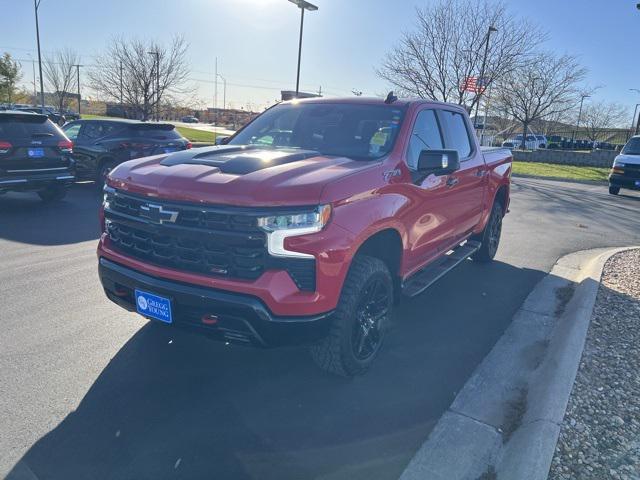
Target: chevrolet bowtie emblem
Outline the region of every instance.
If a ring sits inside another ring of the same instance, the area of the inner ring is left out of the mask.
[[[170,210],[166,210],[163,206],[154,204],[144,204],[140,206],[140,216],[146,218],[152,222],[160,224],[167,223],[175,223],[177,219],[179,212]]]

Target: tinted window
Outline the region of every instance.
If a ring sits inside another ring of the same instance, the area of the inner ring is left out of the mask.
[[[391,105],[376,105],[335,103],[292,103],[279,105],[262,114],[234,137],[229,143],[237,145],[258,144],[267,147],[276,147],[297,148],[317,151],[325,155],[345,156],[356,159],[372,159],[384,156],[393,148],[404,112],[402,108]]]
[[[102,126],[101,122],[88,122],[84,124],[82,129],[81,136],[84,138],[93,140],[102,137]]]
[[[69,139],[74,140],[77,138],[81,127],[81,124],[77,123],[72,125],[66,126],[63,129],[63,130]]]
[[[180,135],[173,126],[157,125],[146,125],[136,126],[138,125],[130,127],[130,134],[134,137],[141,137],[159,140],[181,139]]]
[[[0,140],[5,140],[9,141],[15,138],[25,139],[40,135],[44,137],[50,136],[61,139],[62,135],[60,131],[50,120],[46,119],[42,122],[41,117],[33,116],[36,118],[24,118],[31,116],[25,115],[0,115]]]
[[[640,137],[635,137],[631,139],[630,139],[628,143],[626,144],[621,153],[627,155],[640,155]]]
[[[457,150],[461,159],[467,158],[471,153],[472,149],[469,135],[464,118],[462,114],[443,110],[442,113],[445,120],[449,135],[449,143],[446,148],[450,149]]]
[[[443,149],[443,144],[440,131],[434,110],[422,110],[417,116],[409,143],[407,154],[407,161],[409,168],[413,169],[417,168],[418,159],[421,151],[427,149]]]

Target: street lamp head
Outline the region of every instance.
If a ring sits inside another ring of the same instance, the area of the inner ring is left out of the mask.
[[[497,32],[498,30],[498,29],[492,26],[489,27],[489,32]]]
[[[318,10],[318,7],[304,0],[289,0],[289,1],[297,6],[302,9],[308,10],[309,11],[313,11]]]

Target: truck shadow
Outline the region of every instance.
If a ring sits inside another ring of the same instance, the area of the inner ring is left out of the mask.
[[[67,195],[62,201],[49,204],[43,203],[35,193],[17,193],[11,192],[0,196],[0,238],[16,242],[39,245],[61,245],[81,242],[98,238],[100,233],[98,217],[98,210],[102,199],[102,195],[92,182],[73,185]]]
[[[350,479],[397,478],[464,383],[510,323],[513,314],[544,272],[519,268],[500,262],[482,266],[468,261],[420,296],[403,302],[396,310],[393,328],[379,360],[366,376],[353,379],[338,378],[317,370],[304,348],[260,350],[224,345],[161,325],[147,324],[124,345],[97,378],[76,409],[28,450],[7,478],[69,479],[73,478],[110,479],[152,478],[291,479],[313,478]]]

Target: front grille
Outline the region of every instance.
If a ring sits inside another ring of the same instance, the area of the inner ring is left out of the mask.
[[[166,228],[152,231],[156,228],[146,229],[116,221],[107,222],[107,231],[113,244],[124,252],[134,257],[146,260],[156,264],[181,270],[253,280],[258,278],[264,272],[265,258],[264,238],[258,235],[226,237],[213,234],[202,236],[189,235]]]
[[[105,209],[106,231],[114,249],[134,258],[157,265],[184,271],[243,280],[255,280],[269,269],[286,270],[299,289],[314,292],[316,284],[315,259],[271,258],[266,247],[266,233],[257,226],[258,213],[235,207],[205,207],[153,200],[119,192],[108,193],[108,205]],[[160,212],[164,212],[151,220],[142,207],[151,205]]]

